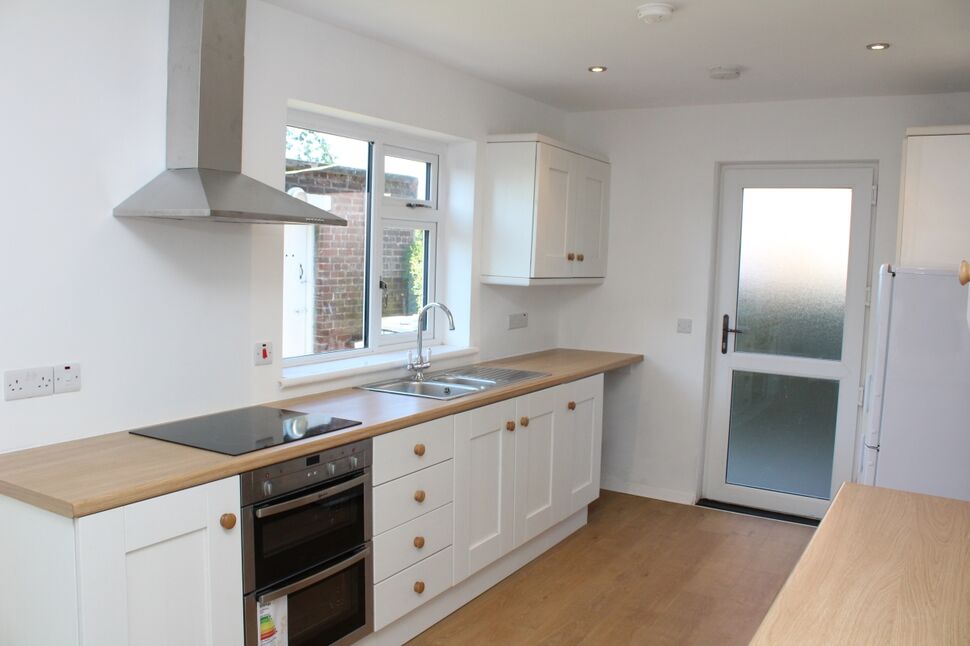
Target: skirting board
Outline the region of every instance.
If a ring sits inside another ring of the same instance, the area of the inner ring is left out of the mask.
[[[426,630],[530,562],[587,524],[587,509],[584,508],[522,546],[402,618],[358,642],[362,646],[399,646]]]
[[[654,487],[638,483],[622,480],[604,475],[602,478],[601,489],[667,501],[681,504],[694,505],[698,497],[696,493]]]

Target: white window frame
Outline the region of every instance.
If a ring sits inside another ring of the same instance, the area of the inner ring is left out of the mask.
[[[368,286],[368,307],[366,315],[367,347],[282,358],[283,368],[343,360],[350,358],[405,350],[416,347],[416,335],[381,335],[382,295],[379,284],[383,255],[383,232],[386,227],[429,228],[427,302],[435,301],[438,265],[438,254],[443,245],[445,229],[439,205],[439,187],[443,179],[442,159],[445,151],[444,146],[434,141],[419,139],[388,129],[370,127],[302,110],[289,109],[285,125],[371,142],[370,211]],[[430,200],[413,200],[384,196],[384,159],[386,155],[432,163]],[[428,329],[422,335],[425,348],[444,344],[444,333],[429,315]],[[421,202],[423,207],[407,207],[409,203]]]

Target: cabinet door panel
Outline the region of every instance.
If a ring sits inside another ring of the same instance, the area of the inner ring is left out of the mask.
[[[539,143],[536,166],[537,177],[535,203],[536,208],[533,238],[533,277],[569,277],[572,263],[567,260],[569,235],[568,228],[568,214],[574,207],[572,203],[575,191],[574,178],[573,154],[546,144]]]
[[[77,520],[82,641],[85,646],[122,646],[129,643],[150,646],[176,643],[188,646],[236,646],[243,641],[241,541],[239,525],[228,531],[219,522],[223,513],[240,514],[238,478],[233,477]]]
[[[526,395],[516,400],[516,419],[520,426],[516,431],[515,466],[515,546],[522,545],[558,522],[562,505],[564,468],[568,462],[565,452],[563,417],[564,409],[560,410],[561,389],[557,387]],[[526,416],[529,424],[525,427],[521,423]]]
[[[570,412],[569,432],[570,458],[567,517],[599,497],[601,462],[602,432],[602,401],[603,375],[598,375],[569,384],[569,401],[575,402],[575,409]]]
[[[513,503],[515,434],[506,430],[506,424],[514,418],[515,406],[512,400],[461,413],[455,417],[456,438],[455,451],[455,579],[456,583],[496,560],[512,549],[513,539]]]
[[[609,185],[609,164],[575,154],[574,161],[576,188],[575,207],[570,213],[567,227],[569,231],[569,248],[577,254],[577,262],[571,263],[572,275],[576,277],[605,277],[606,261]],[[578,260],[580,253],[584,260]]]

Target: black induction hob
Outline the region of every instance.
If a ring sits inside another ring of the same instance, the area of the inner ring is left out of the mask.
[[[260,406],[254,406],[133,430],[130,433],[229,455],[239,455],[261,449],[337,431],[358,425],[363,422],[338,418],[323,414],[307,414],[289,410]]]

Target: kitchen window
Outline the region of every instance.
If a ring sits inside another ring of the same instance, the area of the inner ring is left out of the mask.
[[[394,134],[369,131],[304,115],[292,116],[286,130],[285,190],[291,195],[345,218],[349,226],[287,225],[284,234],[283,357],[288,366],[408,348],[416,343],[418,309],[434,298],[439,227],[438,192],[440,152],[430,143],[389,141]],[[436,344],[434,324],[429,321],[423,331],[425,344]]]

